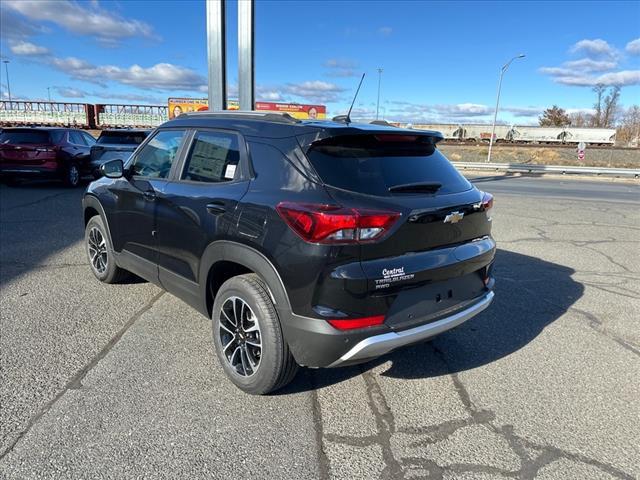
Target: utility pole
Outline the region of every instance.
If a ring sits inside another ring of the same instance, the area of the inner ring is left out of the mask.
[[[517,59],[523,58],[526,56],[523,54],[519,54],[510,60],[501,68],[498,86],[496,104],[494,114],[492,131],[488,153],[488,156],[486,161],[488,164],[491,160],[492,147],[494,139],[495,133],[496,122],[499,105],[500,95],[503,76],[512,62]]]
[[[8,68],[9,60],[3,60],[4,65],[5,63],[5,68],[7,81],[7,85],[9,101],[9,109],[12,110],[12,99],[11,95],[10,84]]]
[[[211,111],[220,111],[227,109],[226,88],[226,54],[225,15],[225,0],[206,0],[206,14],[208,69],[208,109]]]
[[[376,120],[378,120],[379,114],[380,93],[381,81],[381,76],[383,71],[382,67],[377,69],[379,75],[378,84],[377,98],[376,115]]]
[[[249,111],[254,110],[255,104],[255,77],[254,46],[255,42],[254,35],[254,0],[238,0],[238,66],[239,70],[238,83],[239,104],[240,110]]]

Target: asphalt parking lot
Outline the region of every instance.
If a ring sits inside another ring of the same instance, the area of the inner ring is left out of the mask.
[[[67,190],[53,183],[0,188],[0,478],[279,478],[609,479],[631,479],[640,477],[640,188],[637,184],[517,177],[476,178],[477,185],[495,194],[494,233],[498,243],[496,302],[485,312],[433,341],[401,350],[362,366],[331,370],[302,370],[291,386],[271,397],[246,396],[225,379],[212,351],[209,321],[167,293],[148,283],[102,286],[90,273],[82,243],[81,190]]]

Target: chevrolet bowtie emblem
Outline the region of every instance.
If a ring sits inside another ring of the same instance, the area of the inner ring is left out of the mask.
[[[450,223],[454,224],[460,221],[464,217],[464,213],[463,213],[457,211],[453,212],[445,216],[444,223]]]

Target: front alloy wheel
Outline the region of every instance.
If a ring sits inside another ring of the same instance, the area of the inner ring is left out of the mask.
[[[108,261],[108,254],[106,242],[100,230],[96,227],[91,227],[88,233],[87,244],[91,264],[93,268],[99,276],[103,276],[107,269]]]
[[[233,371],[243,377],[251,377],[259,370],[262,353],[262,339],[258,320],[250,306],[241,297],[233,296],[225,300],[219,313],[219,336],[223,354]]]

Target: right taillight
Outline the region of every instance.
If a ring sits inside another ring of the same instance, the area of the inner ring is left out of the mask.
[[[387,232],[400,216],[397,212],[382,211],[363,209],[347,208],[337,205],[296,203],[292,202],[282,202],[276,206],[276,210],[290,228],[304,240],[311,243],[334,244],[344,244],[369,242],[379,240]]]

